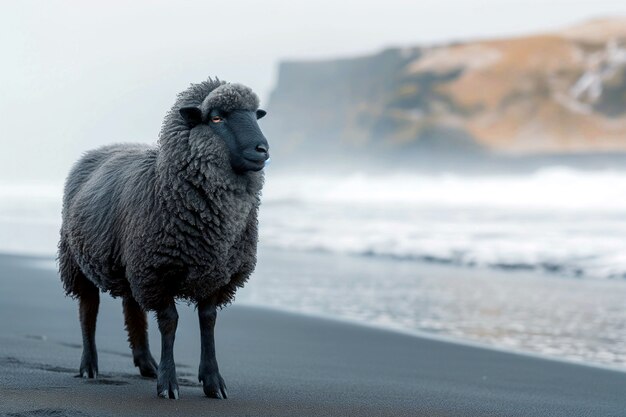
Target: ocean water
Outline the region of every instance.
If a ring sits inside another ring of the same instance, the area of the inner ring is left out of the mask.
[[[375,176],[359,173],[342,176],[281,176],[268,170],[260,217],[260,255],[258,275],[241,294],[239,301],[335,317],[407,331],[421,331],[587,362],[626,367],[626,172],[584,172],[555,167],[524,175],[481,176],[404,174]],[[54,255],[60,223],[61,182],[53,183],[0,184],[0,252]],[[284,253],[301,255],[286,255],[279,268],[271,264]],[[343,259],[330,264],[327,259]],[[266,261],[264,252],[273,254]]]
[[[526,176],[465,177],[457,175],[400,175],[385,177],[373,177],[361,174],[342,177],[291,178],[269,178],[262,211],[262,242],[273,247],[387,257],[458,265],[544,271],[572,277],[597,279],[612,278],[626,278],[626,172],[579,172],[559,167],[542,170]]]
[[[361,257],[319,252],[293,252],[261,247],[256,274],[238,294],[236,302],[267,306],[326,317],[337,318],[420,335],[428,334],[521,352],[531,353],[590,364],[599,364],[626,371],[626,283],[617,279],[574,279],[530,271],[505,271],[482,267],[467,268],[414,261],[405,262],[383,257]]]

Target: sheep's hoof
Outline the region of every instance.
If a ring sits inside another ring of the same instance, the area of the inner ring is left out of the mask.
[[[139,368],[140,373],[142,377],[157,378],[157,370],[158,366],[156,362],[150,353],[149,353],[134,357],[134,362],[135,366]]]
[[[206,396],[210,398],[222,399],[226,399],[228,398],[226,386],[223,379],[219,373],[220,372],[213,372],[203,376],[199,376],[199,381],[203,383],[203,390]]]
[[[162,398],[166,398],[178,400],[179,398],[179,392],[178,388],[170,388],[162,391],[158,393],[158,396]]]
[[[157,380],[157,393],[159,397],[164,398],[175,399],[179,399],[179,389],[175,373],[172,375],[168,375],[165,373],[159,373]]]
[[[78,377],[86,377],[91,379],[97,377],[98,371],[97,359],[92,356],[94,355],[83,354],[80,367],[79,373]]]

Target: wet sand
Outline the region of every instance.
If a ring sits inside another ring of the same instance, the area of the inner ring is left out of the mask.
[[[200,348],[198,325],[194,309],[183,304],[179,305],[180,320],[175,349],[181,388],[181,399],[177,401],[156,398],[156,381],[141,378],[133,366],[123,327],[120,301],[103,295],[97,333],[101,377],[93,381],[75,378],[81,352],[76,302],[63,296],[61,285],[54,271],[48,268],[51,259],[0,255],[0,415],[29,416],[135,416],[152,415],[189,416],[199,415],[240,416],[349,415],[398,416],[618,416],[626,414],[626,373],[509,353],[266,309],[234,305],[219,313],[216,338],[221,372],[229,388],[229,400],[213,400],[204,397],[196,376]],[[159,346],[155,323],[151,318],[152,353],[158,358]]]

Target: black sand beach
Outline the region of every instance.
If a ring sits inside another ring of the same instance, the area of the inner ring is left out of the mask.
[[[626,373],[479,348],[265,309],[234,305],[221,312],[218,318],[217,337],[218,360],[230,394],[229,400],[212,400],[204,397],[196,376],[199,354],[199,332],[195,311],[183,304],[179,305],[180,320],[175,349],[181,388],[181,399],[177,401],[157,399],[155,381],[141,378],[133,367],[123,326],[120,302],[104,295],[99,318],[97,338],[101,377],[96,380],[75,379],[81,351],[76,303],[63,296],[60,283],[47,258],[31,258],[5,255],[0,257],[0,415],[23,416],[135,416],[152,415],[189,416],[197,415],[244,416],[357,415],[396,416],[626,416]],[[151,320],[152,353],[158,357],[158,336]]]

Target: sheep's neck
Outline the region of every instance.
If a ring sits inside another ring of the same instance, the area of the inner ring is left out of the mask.
[[[226,171],[212,165],[195,162],[189,164],[177,166],[173,164],[167,164],[169,168],[161,179],[161,200],[176,227],[176,231],[185,231],[190,234],[207,235],[218,230],[227,228],[237,232],[245,226],[252,209],[258,206],[263,179],[263,173],[248,173],[241,175]]]

